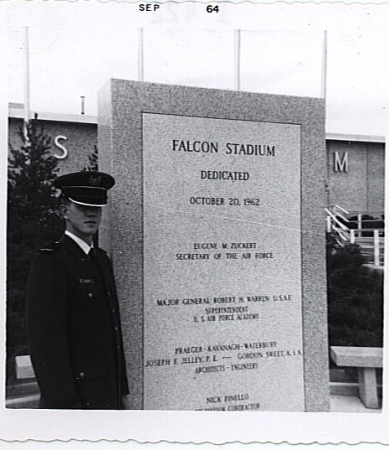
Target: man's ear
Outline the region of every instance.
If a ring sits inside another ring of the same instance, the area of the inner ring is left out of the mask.
[[[62,216],[64,219],[68,219],[68,206],[64,203],[60,205],[60,212]]]

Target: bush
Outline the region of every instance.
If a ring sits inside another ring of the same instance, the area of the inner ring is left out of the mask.
[[[7,340],[6,344],[7,356],[7,383],[13,382],[15,378],[14,364],[15,356],[29,353],[27,338],[25,311],[26,295],[26,287],[29,269],[37,250],[58,239],[63,231],[63,221],[57,212],[58,201],[53,183],[58,174],[58,160],[50,154],[51,139],[36,119],[27,123],[26,130],[20,129],[21,148],[17,149],[10,148],[10,154],[8,168],[7,253]],[[93,154],[89,156],[89,166],[83,170],[98,170],[98,152],[96,146]]]
[[[327,272],[328,294],[329,340],[331,346],[353,346],[382,347],[383,343],[383,275],[363,266],[365,261],[357,244],[347,244],[343,247],[338,246],[330,234],[327,241]]]
[[[36,120],[32,120],[26,127],[27,139],[23,130],[19,132],[22,144],[20,149],[11,148],[8,168],[7,255],[7,383],[15,379],[14,366],[14,357],[20,355],[29,353],[27,339],[25,312],[25,291],[30,264],[38,249],[59,237],[63,228],[63,222],[57,213],[57,200],[52,182],[57,175],[58,170],[57,166],[58,162],[50,153],[51,140]]]

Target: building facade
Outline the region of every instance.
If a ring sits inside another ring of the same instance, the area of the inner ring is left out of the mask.
[[[97,146],[97,121],[96,117],[83,115],[79,115],[44,113],[38,113],[38,124],[42,124],[48,136],[50,136],[52,145],[51,152],[59,161],[58,165],[60,174],[81,170],[89,166],[89,160],[88,156],[93,154]],[[20,134],[23,126],[23,105],[11,103],[9,109],[9,132],[8,137],[9,147],[19,149],[22,144],[22,138]]]
[[[385,151],[384,138],[368,136],[351,136],[327,134],[326,144],[327,152],[327,206],[339,205],[349,211],[361,212],[374,216],[383,214],[384,209],[385,191]]]

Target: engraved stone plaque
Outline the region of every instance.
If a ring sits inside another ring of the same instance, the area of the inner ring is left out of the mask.
[[[145,409],[182,409],[182,402],[185,397],[185,409],[233,411],[242,410],[304,410],[301,303],[300,126],[296,125],[151,114],[143,114],[144,246],[144,267]]]

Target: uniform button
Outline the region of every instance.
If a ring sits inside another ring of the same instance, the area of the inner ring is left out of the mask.
[[[84,372],[80,372],[79,374],[79,378],[81,378],[81,379],[85,377],[85,373]]]
[[[113,307],[112,312],[115,313],[116,313],[116,311]]]
[[[92,298],[93,297],[93,293],[91,292],[89,292],[88,295],[89,298]]]
[[[116,325],[115,327],[115,331],[118,331],[118,327]]]
[[[86,402],[86,405],[89,406],[90,406],[91,403],[90,402]]]

